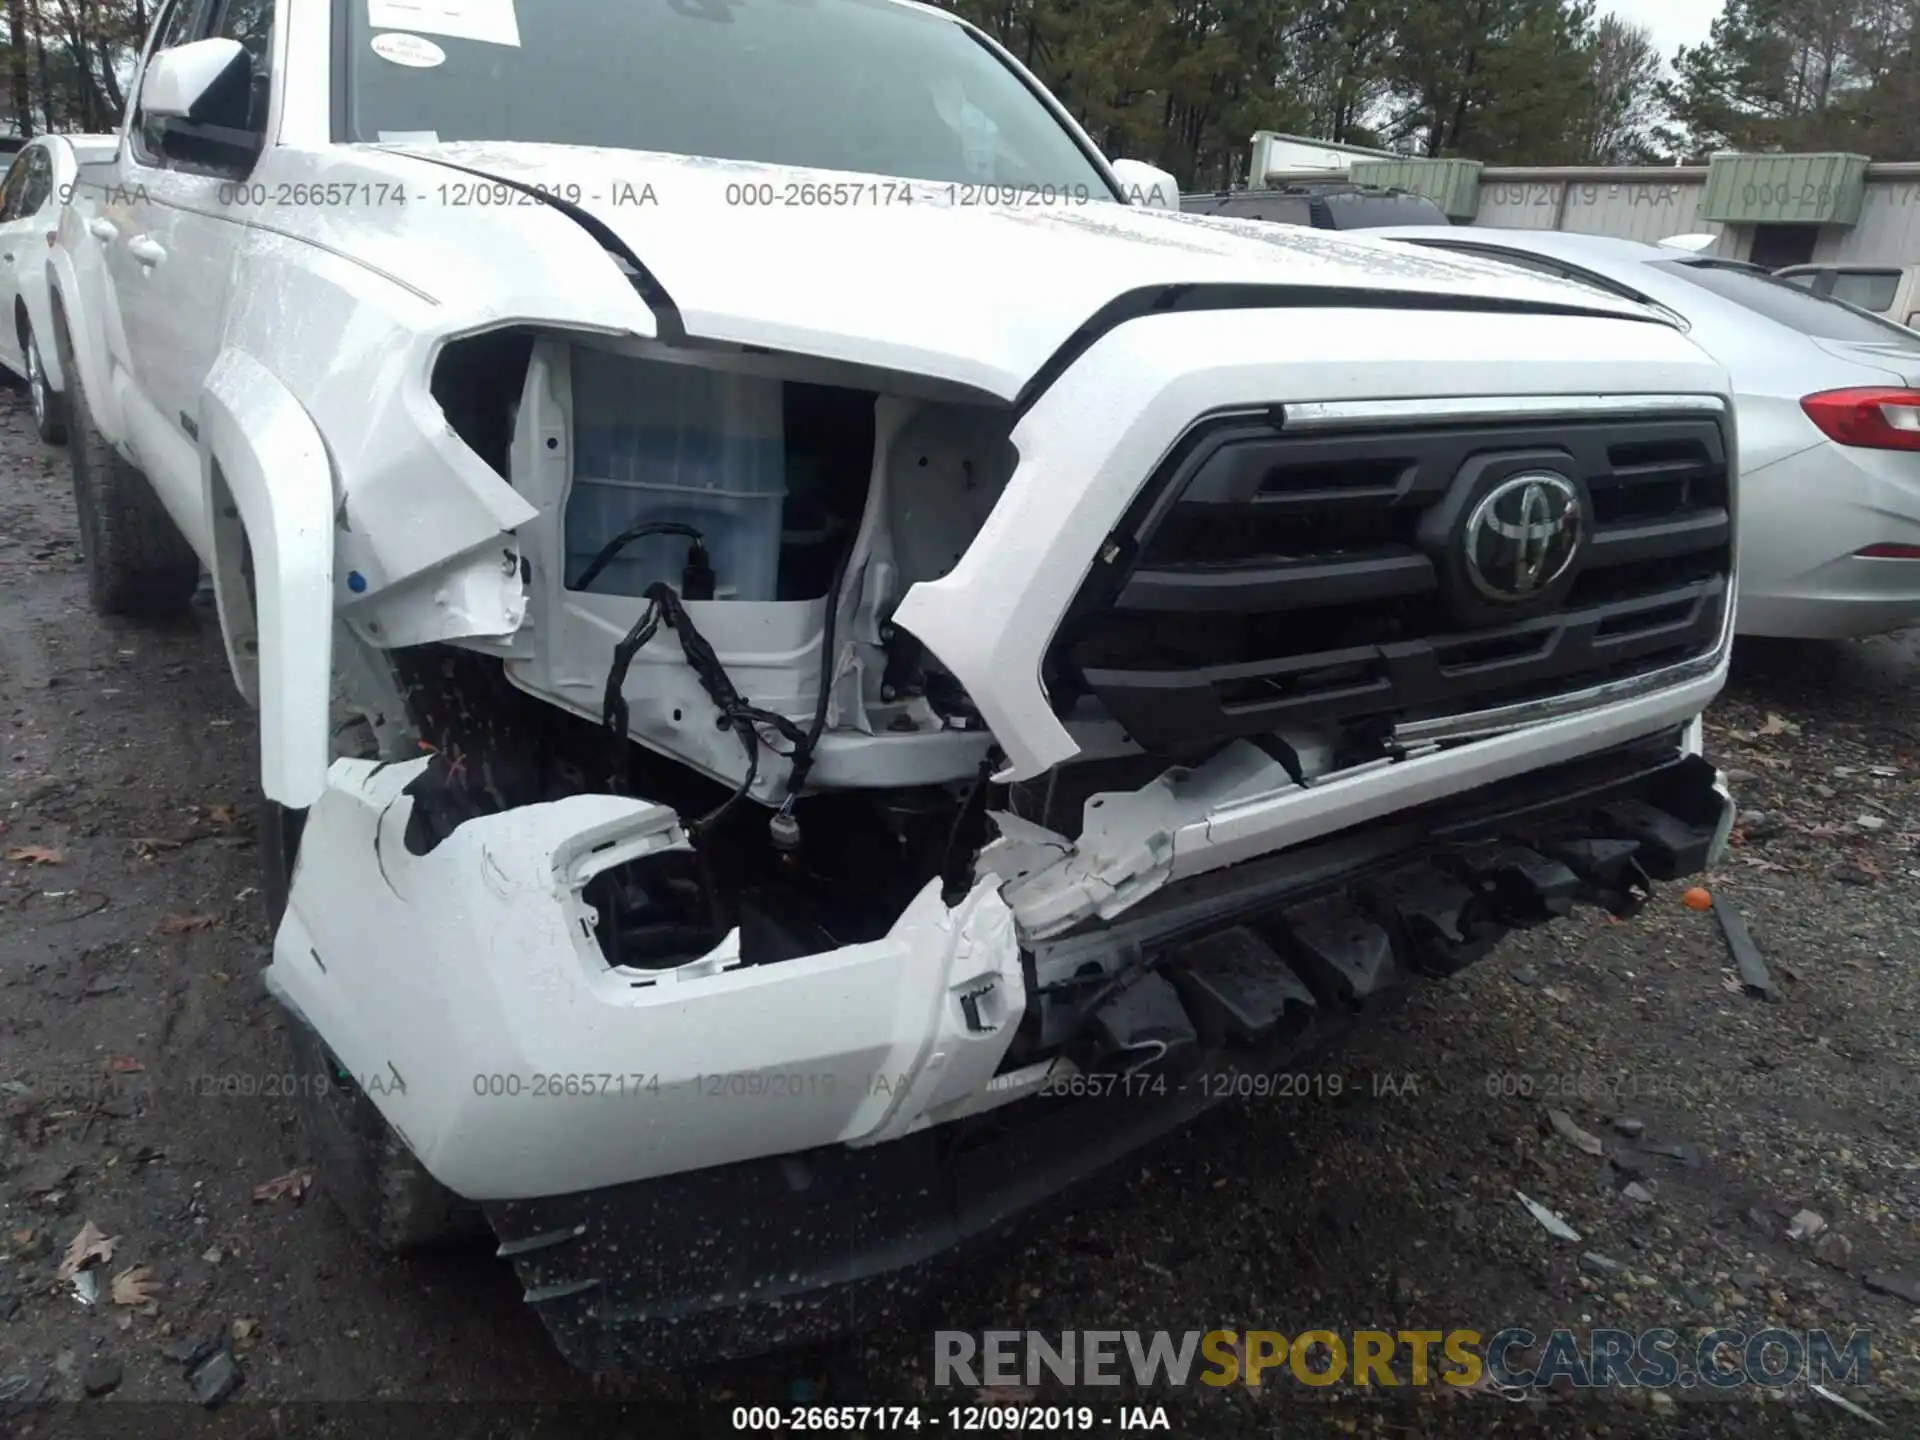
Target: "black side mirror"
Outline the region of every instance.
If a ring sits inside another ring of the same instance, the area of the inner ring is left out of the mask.
[[[253,60],[248,52],[234,44],[230,58],[194,97],[185,115],[173,114],[161,118],[158,142],[162,152],[168,159],[219,168],[250,167],[263,148],[264,135],[249,128],[254,108]]]

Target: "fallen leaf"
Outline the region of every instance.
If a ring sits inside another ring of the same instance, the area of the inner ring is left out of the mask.
[[[156,1294],[162,1287],[150,1268],[145,1266],[136,1266],[121,1272],[113,1278],[110,1291],[112,1303],[121,1306],[138,1308],[153,1305]]]
[[[158,837],[135,837],[132,842],[136,854],[142,858],[150,858],[157,852],[181,848],[181,842]]]
[[[1554,1132],[1576,1148],[1590,1155],[1599,1156],[1604,1154],[1604,1144],[1599,1138],[1580,1128],[1567,1111],[1556,1109],[1547,1111],[1547,1117]]]
[[[70,1243],[65,1257],[56,1272],[56,1278],[62,1281],[72,1280],[79,1272],[96,1262],[103,1263],[110,1261],[117,1242],[117,1237],[107,1237],[88,1219]]]
[[[1556,1238],[1566,1241],[1577,1242],[1582,1238],[1563,1218],[1543,1205],[1516,1189],[1514,1193],[1526,1209],[1540,1225]]]
[[[14,848],[8,852],[7,859],[12,862],[40,865],[52,865],[65,863],[64,851],[57,847],[31,845]]]
[[[1776,736],[1780,735],[1797,736],[1800,732],[1800,725],[1776,713],[1769,712],[1756,734],[1763,736]]]
[[[144,1064],[135,1057],[127,1056],[111,1056],[107,1063],[107,1072],[112,1073],[123,1074],[144,1072]]]
[[[296,1170],[253,1186],[252,1196],[254,1203],[266,1203],[288,1196],[299,1204],[311,1182],[310,1174]]]
[[[230,1333],[235,1341],[246,1341],[254,1337],[259,1331],[259,1321],[251,1318],[240,1318],[233,1321],[230,1328]]]
[[[189,914],[170,913],[164,916],[158,925],[158,933],[165,935],[177,935],[205,930],[212,927],[216,922],[216,917],[210,914],[193,913]]]
[[[1568,1003],[1572,998],[1571,993],[1561,987],[1548,986],[1543,988],[1542,994],[1558,1003]]]
[[[25,1250],[32,1246],[37,1232],[31,1228],[13,1230],[10,1237],[14,1246],[18,1250]]]
[[[237,819],[234,805],[222,803],[206,807],[206,816],[209,822],[219,827],[231,827]]]

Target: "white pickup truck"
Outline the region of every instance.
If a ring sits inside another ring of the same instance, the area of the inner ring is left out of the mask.
[[[263,846],[278,938],[265,980],[286,1008],[323,1183],[380,1243],[401,1248],[485,1223],[566,1354],[592,1367],[756,1350],[893,1318],[977,1241],[1377,1009],[1414,977],[1453,974],[1506,934],[1592,900],[1623,913],[1725,845],[1732,803],[1701,751],[1700,713],[1722,685],[1732,632],[1735,442],[1725,376],[1661,315],[1544,277],[1335,233],[1180,215],[1163,173],[1107,158],[1015,58],[949,13],[896,1],[165,0],[115,158],[84,168],[49,261],[91,595],[110,614],[178,610],[209,571],[236,683],[258,705]]]

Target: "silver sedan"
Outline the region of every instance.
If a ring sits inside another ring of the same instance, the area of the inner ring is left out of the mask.
[[[1366,233],[1383,243],[1424,245],[1481,256],[1581,283],[1657,307],[1682,321],[1695,341],[1729,371],[1735,392],[1740,460],[1738,630],[1740,634],[1808,638],[1855,638],[1920,624],[1920,332],[1776,278],[1758,267],[1703,255],[1688,247],[1551,231],[1424,226],[1384,228]]]

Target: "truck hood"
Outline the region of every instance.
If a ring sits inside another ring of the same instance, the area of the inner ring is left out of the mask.
[[[1406,305],[1613,315],[1649,321],[1649,311],[1580,287],[1477,260],[1298,227],[1185,215],[1103,200],[1021,203],[944,184],[620,150],[538,144],[408,142],[379,149],[546,192],[619,241],[657,284],[648,298],[666,331],[681,325],[687,334],[949,379],[1012,401],[1091,320],[1105,328],[1132,314],[1174,307],[1171,287],[1182,287],[1186,304],[1284,307]],[[1276,320],[1276,343],[1285,344],[1284,321]]]

